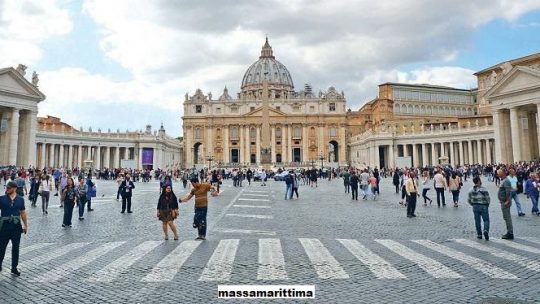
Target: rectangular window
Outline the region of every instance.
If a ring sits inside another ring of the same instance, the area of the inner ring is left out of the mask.
[[[238,113],[238,107],[231,107],[231,113]]]
[[[310,111],[311,113],[315,112],[315,107],[314,106],[310,106]]]
[[[329,106],[329,111],[335,111],[336,109],[336,104],[334,103],[330,103]]]
[[[254,111],[255,109],[256,108],[252,106],[251,108],[250,106],[250,111]]]
[[[202,105],[196,105],[195,108],[195,112],[198,113],[202,113]]]
[[[216,108],[216,114],[221,114],[221,108],[217,107],[219,108]]]

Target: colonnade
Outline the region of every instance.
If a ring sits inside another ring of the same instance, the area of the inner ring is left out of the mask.
[[[17,108],[7,108],[5,109],[0,109],[0,120],[1,124],[0,141],[0,165],[6,165],[27,166],[35,164],[35,139],[37,119],[37,112],[30,110],[25,110]]]
[[[85,167],[85,161],[91,161],[94,168],[121,168],[121,160],[137,160],[140,164],[139,149],[127,147],[121,147],[81,145],[62,144],[39,142],[36,148],[38,153],[37,158],[37,167],[41,168],[46,167],[64,168]]]

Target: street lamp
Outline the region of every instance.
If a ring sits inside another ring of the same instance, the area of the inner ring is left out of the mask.
[[[321,162],[321,170],[324,166],[324,162],[323,164],[324,160],[324,156],[322,152],[323,151],[320,151],[319,158],[319,159]]]
[[[315,160],[311,159],[311,165],[313,169],[314,167]]]
[[[206,160],[208,161],[209,167],[208,165],[208,170],[211,170],[211,163],[214,158],[211,154],[208,154],[206,158]]]

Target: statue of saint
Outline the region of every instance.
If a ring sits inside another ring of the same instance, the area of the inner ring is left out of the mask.
[[[38,75],[39,76],[35,70],[32,75],[32,83],[34,86],[38,86],[39,79]]]

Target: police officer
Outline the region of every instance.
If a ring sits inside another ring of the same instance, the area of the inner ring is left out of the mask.
[[[19,252],[21,233],[28,233],[28,226],[27,215],[25,211],[25,203],[23,198],[17,195],[17,184],[11,180],[6,186],[6,195],[0,196],[0,272],[2,269],[2,264],[9,241],[12,243],[12,258],[11,273],[17,276],[20,276],[20,272],[17,268],[19,259]],[[21,224],[22,221],[24,228]]]

